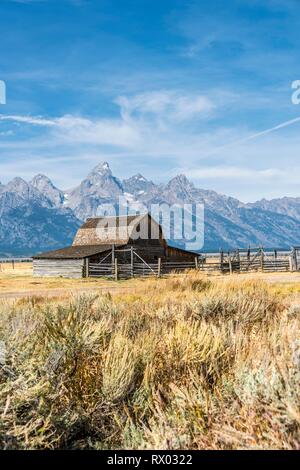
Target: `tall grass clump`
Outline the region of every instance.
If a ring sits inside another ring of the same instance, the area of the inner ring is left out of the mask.
[[[119,448],[136,449],[164,448],[171,449],[300,449],[300,362],[299,317],[296,299],[276,292],[263,282],[215,281],[190,273],[182,278],[148,281],[133,294],[121,295],[82,296],[51,303],[35,298],[0,303],[0,439],[2,449],[115,449]]]

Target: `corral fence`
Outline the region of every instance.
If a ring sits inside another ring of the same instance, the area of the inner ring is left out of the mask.
[[[299,251],[298,265],[297,262],[297,257],[293,253],[293,248],[291,252],[281,252],[277,250],[269,251],[261,247],[257,248],[240,249],[230,252],[225,252],[221,249],[220,253],[205,257],[199,264],[201,271],[219,271],[223,273],[244,272],[253,272],[257,271],[268,272],[278,272],[297,271],[300,267],[300,248]],[[295,260],[293,263],[293,256]]]
[[[89,263],[86,267],[86,275],[89,277],[109,277],[117,279],[126,279],[132,277],[143,277],[154,276],[159,277],[170,273],[179,272],[191,269],[198,269],[199,265],[198,256],[196,256],[193,262],[182,261],[178,262],[163,262],[161,258],[158,258],[157,262],[148,262],[132,247],[129,249],[115,249],[108,253],[106,257],[98,263]],[[120,262],[117,257],[117,253],[129,253],[130,262]]]
[[[90,277],[109,277],[117,279],[124,279],[132,277],[160,276],[172,273],[179,273],[183,271],[194,269],[203,272],[217,272],[227,274],[249,272],[277,272],[300,271],[300,247],[294,247],[291,252],[282,252],[277,250],[269,251],[265,250],[261,247],[257,248],[240,249],[230,252],[224,252],[222,249],[219,253],[212,255],[203,255],[195,256],[194,261],[164,261],[160,258],[154,263],[147,263],[132,246],[130,249],[112,251],[99,263],[88,264],[86,271],[86,275]],[[116,255],[119,252],[130,252],[130,262],[119,262]]]
[[[132,277],[161,276],[193,269],[203,272],[215,272],[224,274],[250,272],[300,272],[300,246],[294,246],[290,251],[270,250],[266,250],[262,247],[255,248],[239,249],[231,251],[227,251],[221,250],[217,253],[208,253],[195,255],[194,261],[165,261],[160,258],[155,262],[148,262],[132,247],[128,249],[112,249],[99,263],[90,263],[86,259],[85,268],[85,277],[108,277],[118,279],[123,279]],[[28,263],[32,262],[32,258],[14,257],[16,258],[0,258],[0,272],[2,264],[10,264],[13,270],[18,263]],[[118,261],[117,252],[127,253],[127,262]]]

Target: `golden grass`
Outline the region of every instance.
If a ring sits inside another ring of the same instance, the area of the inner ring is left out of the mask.
[[[0,433],[1,447],[7,449],[46,449],[63,448],[104,449],[300,449],[300,342],[299,338],[300,304],[297,288],[291,291],[289,285],[271,285],[245,277],[209,278],[193,273],[180,277],[164,279],[135,280],[133,292],[96,295],[82,295],[48,301],[38,297],[0,301]]]
[[[0,295],[9,292],[14,292],[18,293],[27,292],[31,295],[37,294],[40,292],[45,295],[45,290],[49,290],[50,294],[52,290],[62,289],[64,290],[71,289],[69,290],[75,289],[82,290],[90,288],[97,288],[106,285],[111,285],[111,283],[107,284],[106,279],[95,279],[91,278],[85,279],[68,279],[60,277],[40,278],[36,278],[32,276],[32,263],[16,263],[13,270],[12,263],[2,263],[0,271]]]

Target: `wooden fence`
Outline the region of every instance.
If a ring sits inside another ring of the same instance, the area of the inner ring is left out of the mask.
[[[126,279],[132,277],[143,277],[154,276],[158,277],[172,273],[180,272],[191,269],[196,269],[198,266],[198,262],[163,262],[159,259],[157,263],[136,262],[132,263],[118,263],[116,258],[114,263],[89,264],[88,269],[88,277],[106,277],[118,279]]]
[[[223,252],[213,255],[202,255],[196,256],[194,262],[188,262],[184,261],[176,262],[169,261],[165,262],[160,259],[155,263],[146,263],[137,253],[132,251],[131,263],[118,263],[117,258],[112,262],[101,263],[89,265],[88,275],[92,277],[99,277],[103,276],[118,279],[123,279],[131,277],[156,276],[160,276],[192,269],[196,269],[202,272],[217,272],[225,274],[249,272],[284,272],[300,270],[300,247],[298,251],[284,252],[269,252],[260,247],[244,250],[237,250],[233,252]]]
[[[196,269],[202,272],[212,273],[215,272],[224,274],[250,272],[277,272],[300,271],[300,247],[293,247],[290,252],[265,251],[262,247],[243,250],[238,250],[231,252],[223,252],[222,249],[219,253],[211,254],[205,254],[196,256],[194,262],[179,261],[175,262],[158,259],[156,263],[148,263],[137,253],[132,249],[126,251],[131,251],[131,260],[123,263],[117,259],[112,252],[105,257],[100,263],[89,263],[87,260],[83,267],[85,276],[90,277],[105,277],[117,279],[124,279],[132,277],[160,276],[167,275],[171,273],[179,273],[186,270]],[[12,263],[12,268],[16,263],[27,262],[31,262],[32,258],[0,258],[0,263]],[[115,254],[119,251],[125,250],[115,250]]]
[[[288,252],[278,253],[276,249],[272,252],[268,252],[261,248],[254,248],[256,249],[240,250],[226,253],[222,251],[218,254],[208,257],[198,264],[201,271],[219,271],[224,273],[261,271],[266,272],[278,272],[295,271],[294,267],[296,264],[292,262],[292,253]]]
[[[6,269],[7,265],[7,264],[11,264],[12,269],[15,269],[15,265],[21,263],[32,263],[32,258],[0,258],[0,271],[2,271],[2,265],[4,265]]]

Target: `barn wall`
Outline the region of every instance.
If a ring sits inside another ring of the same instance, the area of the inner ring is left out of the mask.
[[[36,277],[55,277],[78,278],[82,278],[84,271],[84,260],[82,259],[65,260],[53,259],[33,259],[33,275]]]
[[[193,253],[186,252],[177,248],[168,246],[167,249],[167,257],[175,261],[191,261],[191,262],[195,260],[196,255]]]
[[[130,263],[131,257],[130,249],[132,245],[135,252],[147,262],[156,263],[159,257],[163,261],[194,262],[196,254],[187,252],[171,247],[166,247],[157,240],[137,240],[135,243],[126,245],[120,249],[119,252],[117,247],[115,253],[115,258],[117,258],[120,263]],[[105,263],[109,263],[113,260],[111,254],[107,257],[108,251],[99,255],[90,256],[90,263],[99,263],[105,258]],[[126,251],[121,251],[125,249]]]
[[[146,243],[144,245],[141,243],[132,245],[134,250],[140,256],[147,262],[157,262],[158,258],[164,259],[165,254],[163,246],[152,246]],[[130,262],[131,256],[130,251],[124,252],[120,252],[116,251],[115,256],[119,261],[120,263],[125,262]],[[130,249],[131,245],[127,245],[124,249]],[[137,261],[136,258],[135,256],[135,261]]]

